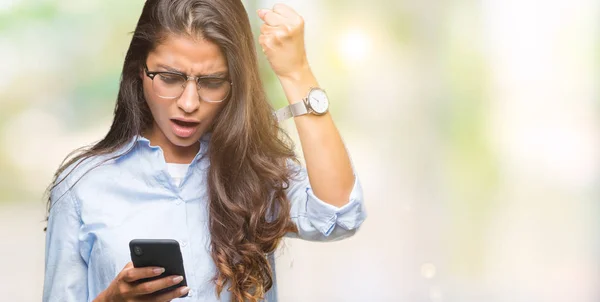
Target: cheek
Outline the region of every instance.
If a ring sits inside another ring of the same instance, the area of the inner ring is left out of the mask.
[[[226,105],[225,103],[219,103],[217,104],[208,104],[206,113],[206,120],[210,121],[211,125],[214,122],[216,118]]]
[[[144,98],[150,107],[151,107],[152,104],[151,103],[152,92],[151,90],[152,88],[148,81],[144,80],[143,83],[143,92]]]
[[[155,120],[161,120],[161,113],[166,112],[166,106],[169,104],[152,93],[152,87],[144,80],[143,88],[143,92],[145,100],[148,105]]]

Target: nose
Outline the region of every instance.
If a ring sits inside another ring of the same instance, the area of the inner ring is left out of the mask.
[[[194,80],[188,80],[184,86],[184,90],[182,94],[177,101],[177,106],[187,113],[192,113],[199,109],[200,103],[200,99],[196,83]]]

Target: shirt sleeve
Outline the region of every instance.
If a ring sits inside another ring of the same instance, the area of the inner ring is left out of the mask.
[[[49,215],[46,237],[45,264],[45,276],[43,292],[43,302],[88,301],[87,269],[87,265],[80,253],[80,247],[78,239],[78,233],[82,224],[78,205],[74,199],[70,191],[64,192],[57,187],[51,194],[51,209]]]
[[[354,235],[366,217],[363,204],[363,194],[361,186],[357,176],[355,174],[355,182],[349,198],[349,202],[341,207],[336,207],[321,200],[314,194],[309,181],[306,169],[293,163],[293,169],[296,173],[291,180],[290,186],[287,191],[287,196],[291,203],[291,218],[297,226],[298,230],[298,234],[292,233],[287,234],[288,237],[298,237],[302,239],[313,241],[330,241],[339,240]]]

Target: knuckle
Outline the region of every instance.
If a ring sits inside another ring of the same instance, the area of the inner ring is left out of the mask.
[[[140,284],[140,290],[145,293],[151,293],[152,291],[152,284],[151,284],[147,282],[145,283]]]
[[[126,297],[130,295],[131,291],[130,287],[125,284],[122,283],[118,288],[118,292],[123,296]]]
[[[268,32],[268,29],[266,24],[263,24],[260,28],[260,32],[263,33],[263,34]]]
[[[260,46],[265,46],[267,43],[267,38],[264,36],[260,36],[259,41],[259,43],[262,45]]]
[[[290,26],[287,28],[290,33],[290,35],[292,34],[296,34],[302,31],[303,28],[302,25],[292,25],[294,26]]]
[[[267,45],[265,46],[270,46],[273,42],[273,37],[270,36],[266,36],[263,40],[263,44]]]
[[[279,46],[283,45],[285,40],[287,40],[287,36],[283,35],[277,37],[273,40],[273,44]]]
[[[277,31],[276,31],[274,35],[275,35],[275,38],[280,39],[284,39],[288,34],[286,30],[279,30]]]

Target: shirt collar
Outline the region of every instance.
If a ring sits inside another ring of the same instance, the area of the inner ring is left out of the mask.
[[[160,151],[162,157],[162,148],[159,146],[152,145],[149,139],[141,135],[135,135],[131,141],[126,145],[126,150],[134,146],[134,144],[140,146],[153,153],[159,151]],[[207,132],[199,139],[200,147],[198,152],[192,161],[190,165],[193,165],[207,153],[208,147],[212,136],[212,132]]]

